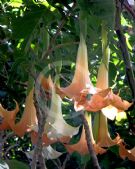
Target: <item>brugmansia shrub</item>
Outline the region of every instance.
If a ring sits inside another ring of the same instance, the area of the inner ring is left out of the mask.
[[[135,161],[135,147],[128,151],[125,147],[124,141],[118,132],[116,138],[112,139],[109,132],[108,127],[108,119],[114,120],[117,115],[122,112],[127,110],[134,104],[122,99],[119,94],[115,94],[109,85],[109,69],[110,51],[108,39],[108,33],[106,29],[105,22],[103,22],[101,35],[102,39],[102,59],[98,69],[96,85],[95,87],[91,80],[90,76],[88,64],[88,59],[87,46],[85,40],[84,32],[80,29],[80,40],[77,55],[74,76],[70,85],[65,87],[60,86],[60,82],[61,80],[56,71],[55,73],[55,77],[50,76],[46,77],[42,71],[37,78],[37,85],[33,85],[26,98],[25,102],[25,106],[23,114],[19,122],[16,122],[16,117],[19,110],[19,106],[16,100],[15,102],[16,106],[14,110],[10,111],[4,109],[0,104],[0,115],[3,119],[0,125],[0,130],[12,130],[17,136],[22,137],[27,133],[30,133],[31,139],[33,145],[37,144],[38,136],[38,129],[39,131],[37,112],[34,102],[36,98],[39,104],[39,108],[46,112],[47,115],[45,124],[44,125],[44,131],[42,136],[43,150],[45,158],[47,153],[48,159],[53,159],[57,158],[63,154],[55,150],[51,145],[58,142],[62,143],[68,153],[78,152],[79,154],[84,155],[89,154],[86,138],[84,127],[82,123],[77,126],[72,126],[67,120],[63,118],[62,107],[63,101],[67,100],[74,105],[74,110],[78,117],[82,113],[84,113],[89,126],[90,132],[93,148],[96,154],[102,154],[107,153],[108,147],[116,145],[119,147],[119,156],[123,159],[127,158],[130,160]],[[77,143],[71,143],[72,138],[79,133],[82,126],[82,130],[79,139]],[[73,119],[69,117],[69,121],[72,122]],[[33,155],[33,151],[30,151],[31,155]],[[44,95],[46,97],[41,97]]]

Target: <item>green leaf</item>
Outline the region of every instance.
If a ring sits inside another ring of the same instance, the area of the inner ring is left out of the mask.
[[[13,35],[16,39],[23,38],[27,38],[25,37],[31,36],[32,33],[34,33],[34,31],[38,25],[41,18],[42,17],[43,17],[46,12],[46,23],[47,23],[53,19],[55,19],[51,17],[53,17],[53,12],[49,11],[46,7],[42,5],[38,6],[34,5],[36,6],[33,5],[29,10],[30,11],[25,11],[23,15],[24,16],[15,17],[17,16],[12,16],[12,21]]]
[[[8,160],[7,162],[10,168],[11,169],[30,169],[29,166],[22,162],[15,160]]]
[[[102,160],[102,165],[104,169],[110,169],[110,162],[108,156],[105,156]]]
[[[117,146],[113,146],[109,147],[109,150],[115,154],[118,155],[119,153],[119,147]]]
[[[89,155],[85,155],[81,157],[81,164],[83,165],[88,164],[86,163],[90,160],[90,156]]]
[[[110,87],[114,85],[115,83],[115,79],[117,75],[117,70],[115,65],[111,62],[109,64],[109,85]]]

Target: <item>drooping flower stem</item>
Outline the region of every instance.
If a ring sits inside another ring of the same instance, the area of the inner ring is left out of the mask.
[[[102,40],[102,63],[104,63],[107,70],[108,70],[109,66],[110,53],[110,49],[108,43],[108,31],[107,30],[105,21],[102,21],[102,28],[101,32]]]
[[[80,19],[79,21],[80,23],[80,36],[81,34],[86,41],[87,31],[87,18],[84,12],[85,11],[80,11],[80,17],[79,15]]]
[[[82,120],[84,126],[86,138],[88,148],[90,156],[91,156],[93,167],[95,169],[100,169],[100,168],[97,157],[96,155],[93,147],[91,138],[92,138],[89,127],[88,123],[83,112],[82,112],[80,116]]]

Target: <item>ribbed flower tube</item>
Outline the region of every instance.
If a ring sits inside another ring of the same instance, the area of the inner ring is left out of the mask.
[[[96,92],[94,87],[91,82],[89,77],[88,62],[87,49],[86,45],[85,40],[82,34],[80,34],[80,41],[78,50],[77,54],[76,65],[74,76],[72,81],[70,85],[64,88],[63,87],[59,88],[59,90],[58,94],[62,97],[66,96],[77,101],[80,96],[80,92],[85,88],[89,88],[92,94],[94,94]]]

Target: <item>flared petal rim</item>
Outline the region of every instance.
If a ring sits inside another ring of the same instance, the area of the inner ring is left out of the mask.
[[[88,90],[86,89],[81,92],[80,98],[76,101],[75,102],[75,110],[77,111],[84,110],[93,112],[97,112],[102,109],[106,107],[111,105],[112,106],[113,106],[119,110],[117,111],[123,111],[128,109],[133,103],[129,103],[128,101],[124,100],[123,100],[117,95],[113,94],[112,90],[110,89],[112,88],[109,88],[101,90],[100,91],[90,97],[90,99],[88,99],[88,97],[90,94]]]

